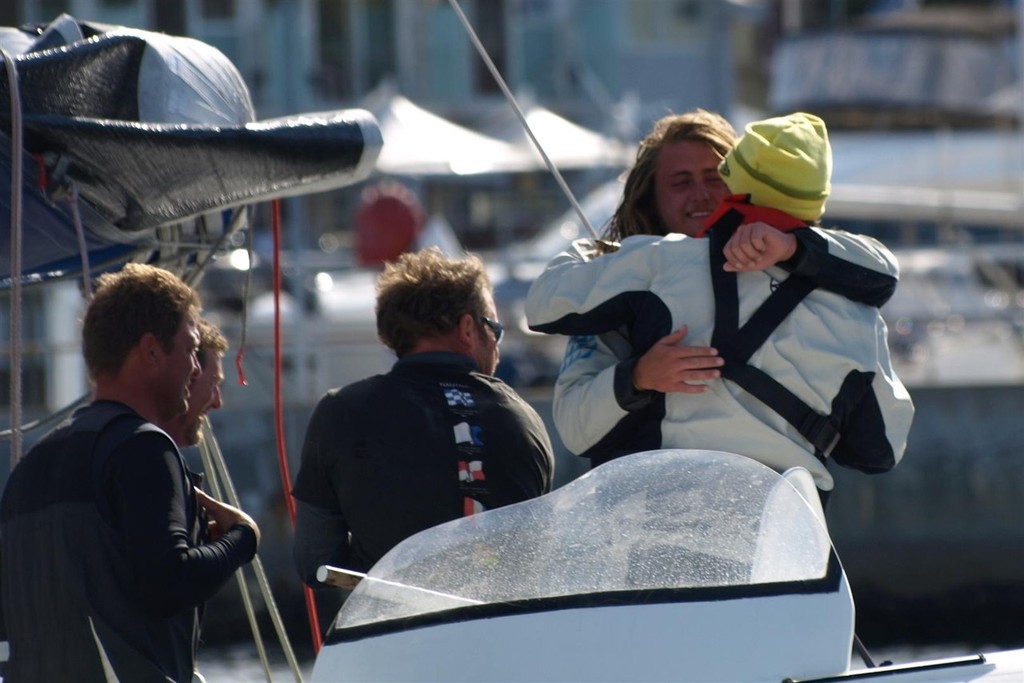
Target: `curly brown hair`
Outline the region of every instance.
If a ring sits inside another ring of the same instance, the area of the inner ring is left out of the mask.
[[[388,264],[377,280],[377,294],[376,313],[378,338],[400,357],[408,353],[420,339],[441,336],[455,329],[461,316],[467,313],[477,316],[485,315],[487,308],[485,294],[492,287],[482,261],[474,254],[457,259],[447,258],[436,246],[416,252],[403,254],[397,261]]]
[[[177,276],[167,270],[146,264],[128,263],[120,271],[102,274],[96,281],[95,293],[86,310],[82,328],[83,354],[90,378],[116,375],[121,369],[131,350],[145,334],[152,333],[160,342],[165,351],[170,352],[183,319],[187,316],[198,317],[200,302],[198,294]]]
[[[606,233],[607,240],[619,241],[631,235],[642,234],[662,235],[666,233],[663,221],[658,212],[655,194],[655,175],[659,153],[666,144],[686,140],[704,142],[722,157],[735,145],[737,138],[736,132],[728,121],[718,114],[698,108],[689,112],[664,116],[655,123],[653,129],[641,142],[638,148],[635,161],[626,178],[623,197],[612,218]]]

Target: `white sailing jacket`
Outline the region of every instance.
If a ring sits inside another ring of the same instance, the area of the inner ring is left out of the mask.
[[[872,472],[889,470],[902,457],[913,414],[913,403],[891,366],[885,324],[876,307],[856,302],[820,287],[812,291],[750,357],[749,364],[764,371],[819,414],[831,417],[843,438],[820,451],[776,411],[729,379],[709,382],[709,392],[699,395],[634,392],[630,399],[632,363],[609,366],[593,375],[595,362],[611,363],[610,356],[637,358],[657,340],[685,323],[689,328],[686,345],[711,345],[715,308],[709,264],[709,240],[672,235],[627,237],[618,252],[588,260],[592,252],[586,240],[555,258],[529,291],[525,310],[530,327],[540,332],[579,335],[569,346],[559,382],[554,412],[556,427],[568,447],[578,453],[597,446],[614,456],[659,447],[709,448],[746,454],[780,471],[799,464],[811,471],[820,490],[831,490],[833,482],[822,457],[834,452],[841,464]],[[762,272],[737,274],[739,324],[743,324],[790,273],[774,266]],[[833,253],[850,248],[846,232],[807,229]],[[852,374],[863,379],[865,391],[855,395],[839,393]],[[863,265],[888,262],[881,253],[862,255]],[[568,390],[573,399],[571,406],[560,405]],[[572,380],[577,363],[583,371]]]

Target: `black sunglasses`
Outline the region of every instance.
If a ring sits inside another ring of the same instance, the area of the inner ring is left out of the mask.
[[[500,344],[504,335],[504,328],[502,324],[485,316],[480,315],[479,319],[483,324],[490,328],[494,335],[496,344]]]

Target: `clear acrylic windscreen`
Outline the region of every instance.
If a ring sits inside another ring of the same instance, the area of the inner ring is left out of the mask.
[[[711,587],[818,579],[827,572],[831,546],[829,535],[811,505],[783,477],[752,459],[723,452],[675,449],[644,452],[610,461],[546,496],[430,528],[402,542],[377,563],[350,596],[337,617],[336,629],[478,604],[580,594],[679,587]]]

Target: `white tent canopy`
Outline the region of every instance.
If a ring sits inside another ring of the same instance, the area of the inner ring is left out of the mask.
[[[531,170],[537,167],[537,163],[522,149],[455,124],[420,107],[396,92],[392,86],[384,84],[368,95],[360,105],[373,113],[379,123],[383,144],[376,167],[382,174],[420,176],[437,175],[464,175]]]
[[[559,170],[576,169],[595,167],[626,167],[631,163],[635,154],[635,148],[620,141],[583,127],[533,102],[530,96],[518,96],[517,100],[527,124],[548,157]],[[516,113],[509,104],[502,102],[482,127],[483,132],[521,148],[527,148],[538,164],[543,164],[543,159]]]

